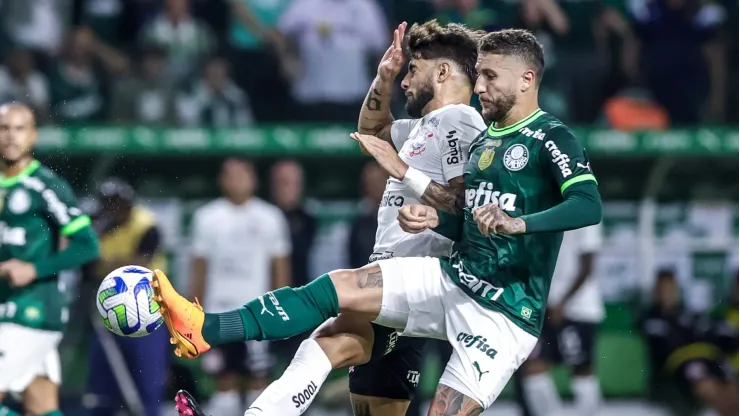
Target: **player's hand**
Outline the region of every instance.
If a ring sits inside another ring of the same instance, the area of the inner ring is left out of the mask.
[[[37,276],[37,272],[35,266],[30,263],[15,259],[11,259],[0,263],[0,275],[8,279],[12,287],[22,287],[27,285],[35,280]]]
[[[356,133],[349,134],[354,140],[358,141],[367,154],[373,157],[384,170],[391,176],[398,180],[403,180],[409,166],[399,157],[397,152],[390,143],[371,135]]]
[[[417,204],[412,204],[401,207],[397,219],[402,230],[408,233],[415,234],[422,232],[430,228],[436,228],[439,224],[439,219],[436,210],[428,206]]]
[[[377,73],[378,77],[383,81],[393,81],[400,72],[405,62],[405,59],[403,49],[403,41],[407,24],[406,22],[402,22],[394,31],[393,36],[393,41],[391,45],[385,53],[380,62]]]
[[[489,236],[493,234],[519,234],[525,232],[526,228],[524,221],[519,218],[512,218],[497,204],[486,204],[473,210],[473,217],[477,224],[479,231],[485,236]]]

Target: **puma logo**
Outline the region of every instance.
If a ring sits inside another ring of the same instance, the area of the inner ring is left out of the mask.
[[[275,314],[267,309],[265,300],[264,295],[259,297],[259,300],[262,306],[262,310],[260,314],[261,315],[265,314],[263,313],[267,313],[271,316],[275,316],[273,315]]]
[[[590,164],[590,162],[587,162],[585,165],[577,161],[576,166],[591,171]]]
[[[490,372],[491,371],[482,371],[478,362],[474,360],[473,365],[474,369],[479,373],[479,381],[480,381],[483,375]]]

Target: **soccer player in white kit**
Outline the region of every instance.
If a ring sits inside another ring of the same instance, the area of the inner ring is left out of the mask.
[[[523,367],[523,397],[533,416],[557,415],[563,408],[549,371],[551,364],[563,364],[570,369],[572,376],[571,388],[574,396],[574,408],[571,414],[586,416],[598,414],[601,398],[600,386],[592,365],[597,327],[604,318],[605,312],[597,281],[592,277],[594,257],[602,246],[602,235],[601,224],[565,232],[552,281],[548,303],[548,318],[545,322],[542,335],[536,347]]]
[[[405,205],[419,203],[435,206],[454,205],[463,186],[463,169],[470,143],[487,125],[475,109],[469,106],[475,80],[475,64],[477,56],[477,34],[460,25],[452,24],[441,26],[434,20],[411,28],[404,43],[406,24],[402,23],[394,33],[394,40],[379,64],[377,76],[371,87],[359,116],[358,129],[360,133],[371,134],[383,139],[398,151],[397,156],[409,166],[407,177],[414,171],[423,173],[434,181],[425,191],[419,192],[409,188],[406,183],[389,178],[379,210],[375,246],[370,262],[385,258],[419,256],[448,256],[453,242],[430,230],[417,234],[406,233],[400,228],[397,219],[399,209]],[[396,331],[347,314],[342,314],[319,327],[310,339],[303,342],[290,365],[281,378],[272,383],[252,406],[267,415],[299,415],[307,409],[321,385],[333,368],[352,366],[350,373],[350,387],[355,415],[405,415],[419,378],[423,339],[399,337]],[[407,98],[406,110],[413,119],[394,120],[389,109],[394,81],[405,62],[403,42],[410,53],[409,72],[401,84]]]

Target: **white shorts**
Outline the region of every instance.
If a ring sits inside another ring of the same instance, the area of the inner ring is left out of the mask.
[[[518,367],[527,359],[537,342],[537,338],[520,328],[502,314],[482,307],[454,284],[442,269],[438,259],[427,257],[412,258],[396,258],[377,261],[383,273],[383,294],[381,311],[375,323],[398,329],[403,336],[433,338],[447,340],[453,345],[453,352],[439,383],[449,387],[477,401],[485,410],[494,402]]]
[[[61,373],[60,362],[57,347],[62,338],[62,332],[48,331],[29,328],[11,323],[0,323],[0,393],[22,393],[33,382],[36,377],[45,377],[57,385],[61,384]]]

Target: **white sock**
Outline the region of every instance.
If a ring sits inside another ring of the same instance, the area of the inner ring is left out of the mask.
[[[547,373],[524,377],[523,382],[523,394],[529,408],[534,416],[547,416],[560,414],[562,410],[562,403],[552,379]]]
[[[597,415],[599,412],[601,401],[601,395],[600,386],[598,380],[595,376],[575,376],[572,381],[571,385],[574,397],[574,401],[577,414],[584,416]]]
[[[304,413],[317,395],[318,391],[332,369],[331,362],[315,340],[308,339],[302,342],[293,359],[288,367],[280,378],[269,385],[244,414],[244,416],[270,416],[274,415],[287,416],[298,416]]]
[[[217,392],[213,395],[205,408],[207,414],[229,416],[238,416],[241,412],[241,401],[239,393],[236,391],[228,391],[226,392]]]

